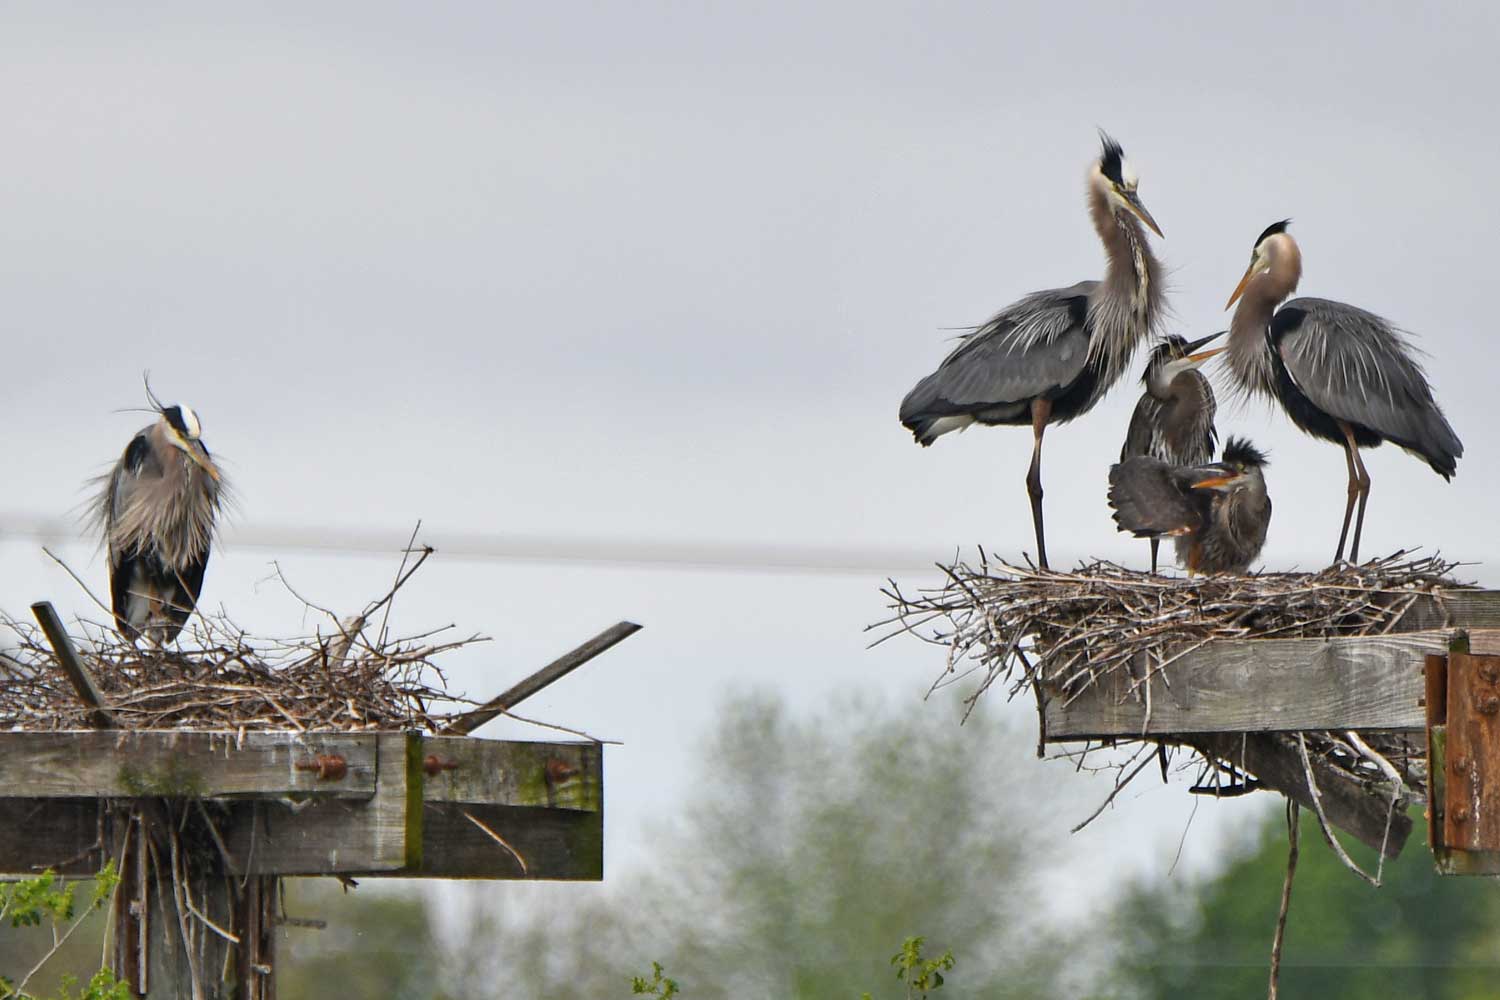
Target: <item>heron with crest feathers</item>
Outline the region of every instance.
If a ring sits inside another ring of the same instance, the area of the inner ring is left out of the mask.
[[[1135,456],[1148,456],[1174,466],[1204,466],[1212,460],[1217,443],[1215,394],[1207,378],[1198,370],[1203,363],[1224,351],[1223,347],[1204,350],[1204,345],[1222,335],[1223,331],[1190,342],[1177,335],[1168,335],[1153,348],[1141,380],[1145,388],[1132,415],[1121,452],[1121,463]],[[1157,573],[1159,536],[1150,534],[1151,572]]]
[[[1303,296],[1281,304],[1297,287],[1303,270],[1300,249],[1288,230],[1290,219],[1265,228],[1254,244],[1249,265],[1225,307],[1239,303],[1232,320],[1225,358],[1243,396],[1276,399],[1298,429],[1344,447],[1348,476],[1346,507],[1334,562],[1341,561],[1357,504],[1349,561],[1357,563],[1364,517],[1371,482],[1358,450],[1390,441],[1426,461],[1445,481],[1453,476],[1464,448],[1438,405],[1407,335],[1382,317],[1341,302]]]
[[[145,637],[162,646],[176,638],[194,609],[200,593],[219,515],[227,494],[222,474],[202,440],[201,422],[190,406],[163,406],[147,386],[148,398],[159,419],[137,432],[112,470],[101,479],[102,488],[93,508],[107,547],[113,615],[119,632],[132,641]]]
[[[1048,567],[1044,533],[1040,464],[1043,435],[1049,423],[1064,423],[1091,410],[1122,375],[1139,346],[1152,336],[1164,312],[1163,268],[1147,244],[1146,229],[1161,237],[1161,231],[1139,197],[1137,178],[1118,143],[1101,133],[1102,151],[1088,173],[1087,198],[1091,219],[1107,254],[1105,279],[1029,294],[968,333],[932,374],[922,379],[901,401],[900,420],[925,447],[942,435],[975,424],[1032,426],[1034,447],[1026,480],[1040,567]]]

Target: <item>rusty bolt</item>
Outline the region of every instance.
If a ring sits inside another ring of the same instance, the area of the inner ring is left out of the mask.
[[[1451,759],[1452,765],[1455,771],[1462,772],[1467,768],[1468,762],[1467,758],[1461,754],[1456,754]]]
[[[1452,812],[1452,817],[1455,822],[1462,823],[1467,821],[1469,817],[1469,810],[1465,807],[1459,807]]]
[[[315,772],[318,780],[339,780],[345,777],[347,773],[347,763],[341,755],[335,754],[324,754],[317,756],[314,760],[301,762],[295,765],[297,770]]]
[[[562,760],[555,758],[549,758],[546,763],[546,776],[549,782],[559,783],[579,773],[579,769]]]
[[[1480,666],[1479,671],[1480,676],[1486,681],[1493,683],[1500,678],[1500,671],[1493,663],[1485,662]]]
[[[443,771],[451,771],[460,767],[459,763],[451,759],[441,758],[434,754],[425,756],[423,763],[423,769],[429,777],[434,777]]]
[[[1493,715],[1500,711],[1500,697],[1492,694],[1483,698],[1478,705],[1478,709],[1481,714],[1489,715]]]

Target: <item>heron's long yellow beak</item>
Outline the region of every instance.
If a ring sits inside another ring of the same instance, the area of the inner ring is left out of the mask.
[[[221,474],[211,460],[206,456],[201,448],[190,445],[185,451],[189,458],[197,465],[215,482],[221,482]]]
[[[1197,489],[1202,489],[1206,488],[1213,489],[1222,488],[1231,485],[1240,477],[1237,475],[1226,476],[1211,477],[1192,484],[1192,488]]]
[[[1186,360],[1201,363],[1223,352],[1227,348],[1222,346],[1192,354],[1187,356]]]
[[[1240,298],[1254,274],[1255,273],[1256,263],[1252,262],[1227,301],[1225,308],[1226,310],[1235,304],[1236,301]]]
[[[1124,200],[1127,206],[1140,220],[1144,224],[1159,237],[1165,239],[1164,235],[1152,216],[1142,203],[1137,193],[1133,191],[1124,192]]]

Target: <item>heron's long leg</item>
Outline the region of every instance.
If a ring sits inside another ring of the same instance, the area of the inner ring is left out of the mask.
[[[1157,575],[1158,561],[1159,538],[1153,537],[1149,539],[1151,555],[1151,575]]]
[[[1371,484],[1371,480],[1364,466],[1356,446],[1353,450],[1353,458],[1357,473],[1357,478],[1359,489],[1359,496],[1353,538],[1351,545],[1350,558],[1351,563],[1358,563],[1363,520]]]
[[[1348,531],[1360,490],[1358,473],[1356,465],[1357,446],[1355,442],[1352,428],[1340,420],[1339,426],[1345,437],[1345,446],[1348,482],[1346,507],[1334,563],[1340,562],[1343,558]]]
[[[1049,569],[1045,545],[1042,505],[1043,492],[1040,474],[1040,463],[1043,435],[1052,411],[1051,401],[1036,398],[1031,404],[1032,423],[1034,436],[1034,445],[1032,458],[1026,482],[1031,504],[1037,548],[1039,566],[1043,569]]]

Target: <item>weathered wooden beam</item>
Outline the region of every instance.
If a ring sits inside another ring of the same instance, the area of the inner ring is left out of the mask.
[[[423,859],[421,866],[377,874],[381,876],[472,879],[504,879],[595,881],[603,879],[603,813],[561,809],[427,802],[425,807]]]
[[[1183,656],[1151,677],[1149,716],[1143,690],[1131,690],[1134,679],[1121,670],[1099,679],[1070,700],[1066,692],[1047,690],[1044,712],[1047,742],[1210,732],[1264,732],[1314,730],[1422,730],[1425,726],[1421,666],[1427,653],[1445,651],[1449,632],[1435,630],[1396,635],[1272,640],[1264,639],[1218,641]],[[1500,652],[1500,631],[1480,630],[1470,633],[1476,651]]]
[[[103,868],[106,853],[100,838],[104,804],[98,799],[38,799],[0,798],[0,877],[30,877],[49,869],[61,876],[91,878]]]
[[[220,733],[142,730],[120,731],[0,732],[0,796],[53,797],[190,797],[213,798],[289,794],[369,799],[375,792],[376,738],[375,734],[246,732],[242,737]],[[342,768],[334,766],[334,756],[343,760]]]
[[[1389,792],[1374,795],[1366,785],[1345,772],[1315,759],[1312,768],[1322,806],[1330,824],[1349,833],[1368,846],[1392,858],[1399,854],[1411,832],[1412,821],[1400,805],[1392,816]],[[1275,734],[1251,734],[1204,733],[1181,736],[1179,742],[1233,763],[1259,780],[1264,787],[1282,793],[1310,810],[1314,809],[1306,772],[1293,739]]]
[[[542,807],[598,812],[602,807],[602,749],[596,743],[495,741],[456,737],[431,737],[422,742],[425,779],[423,797],[430,802],[471,803]]]
[[[641,629],[640,625],[623,620],[550,663],[501,694],[474,710],[456,718],[445,727],[444,733],[450,735],[465,735],[509,710]]]
[[[1450,653],[1446,671],[1447,702],[1446,711],[1445,808],[1443,842],[1448,848],[1469,852],[1500,852],[1500,656]]]
[[[90,709],[89,718],[92,725],[100,729],[114,728],[115,722],[96,683],[78,655],[59,617],[50,602],[42,601],[31,604],[31,610],[37,619],[63,670],[81,701]]]

